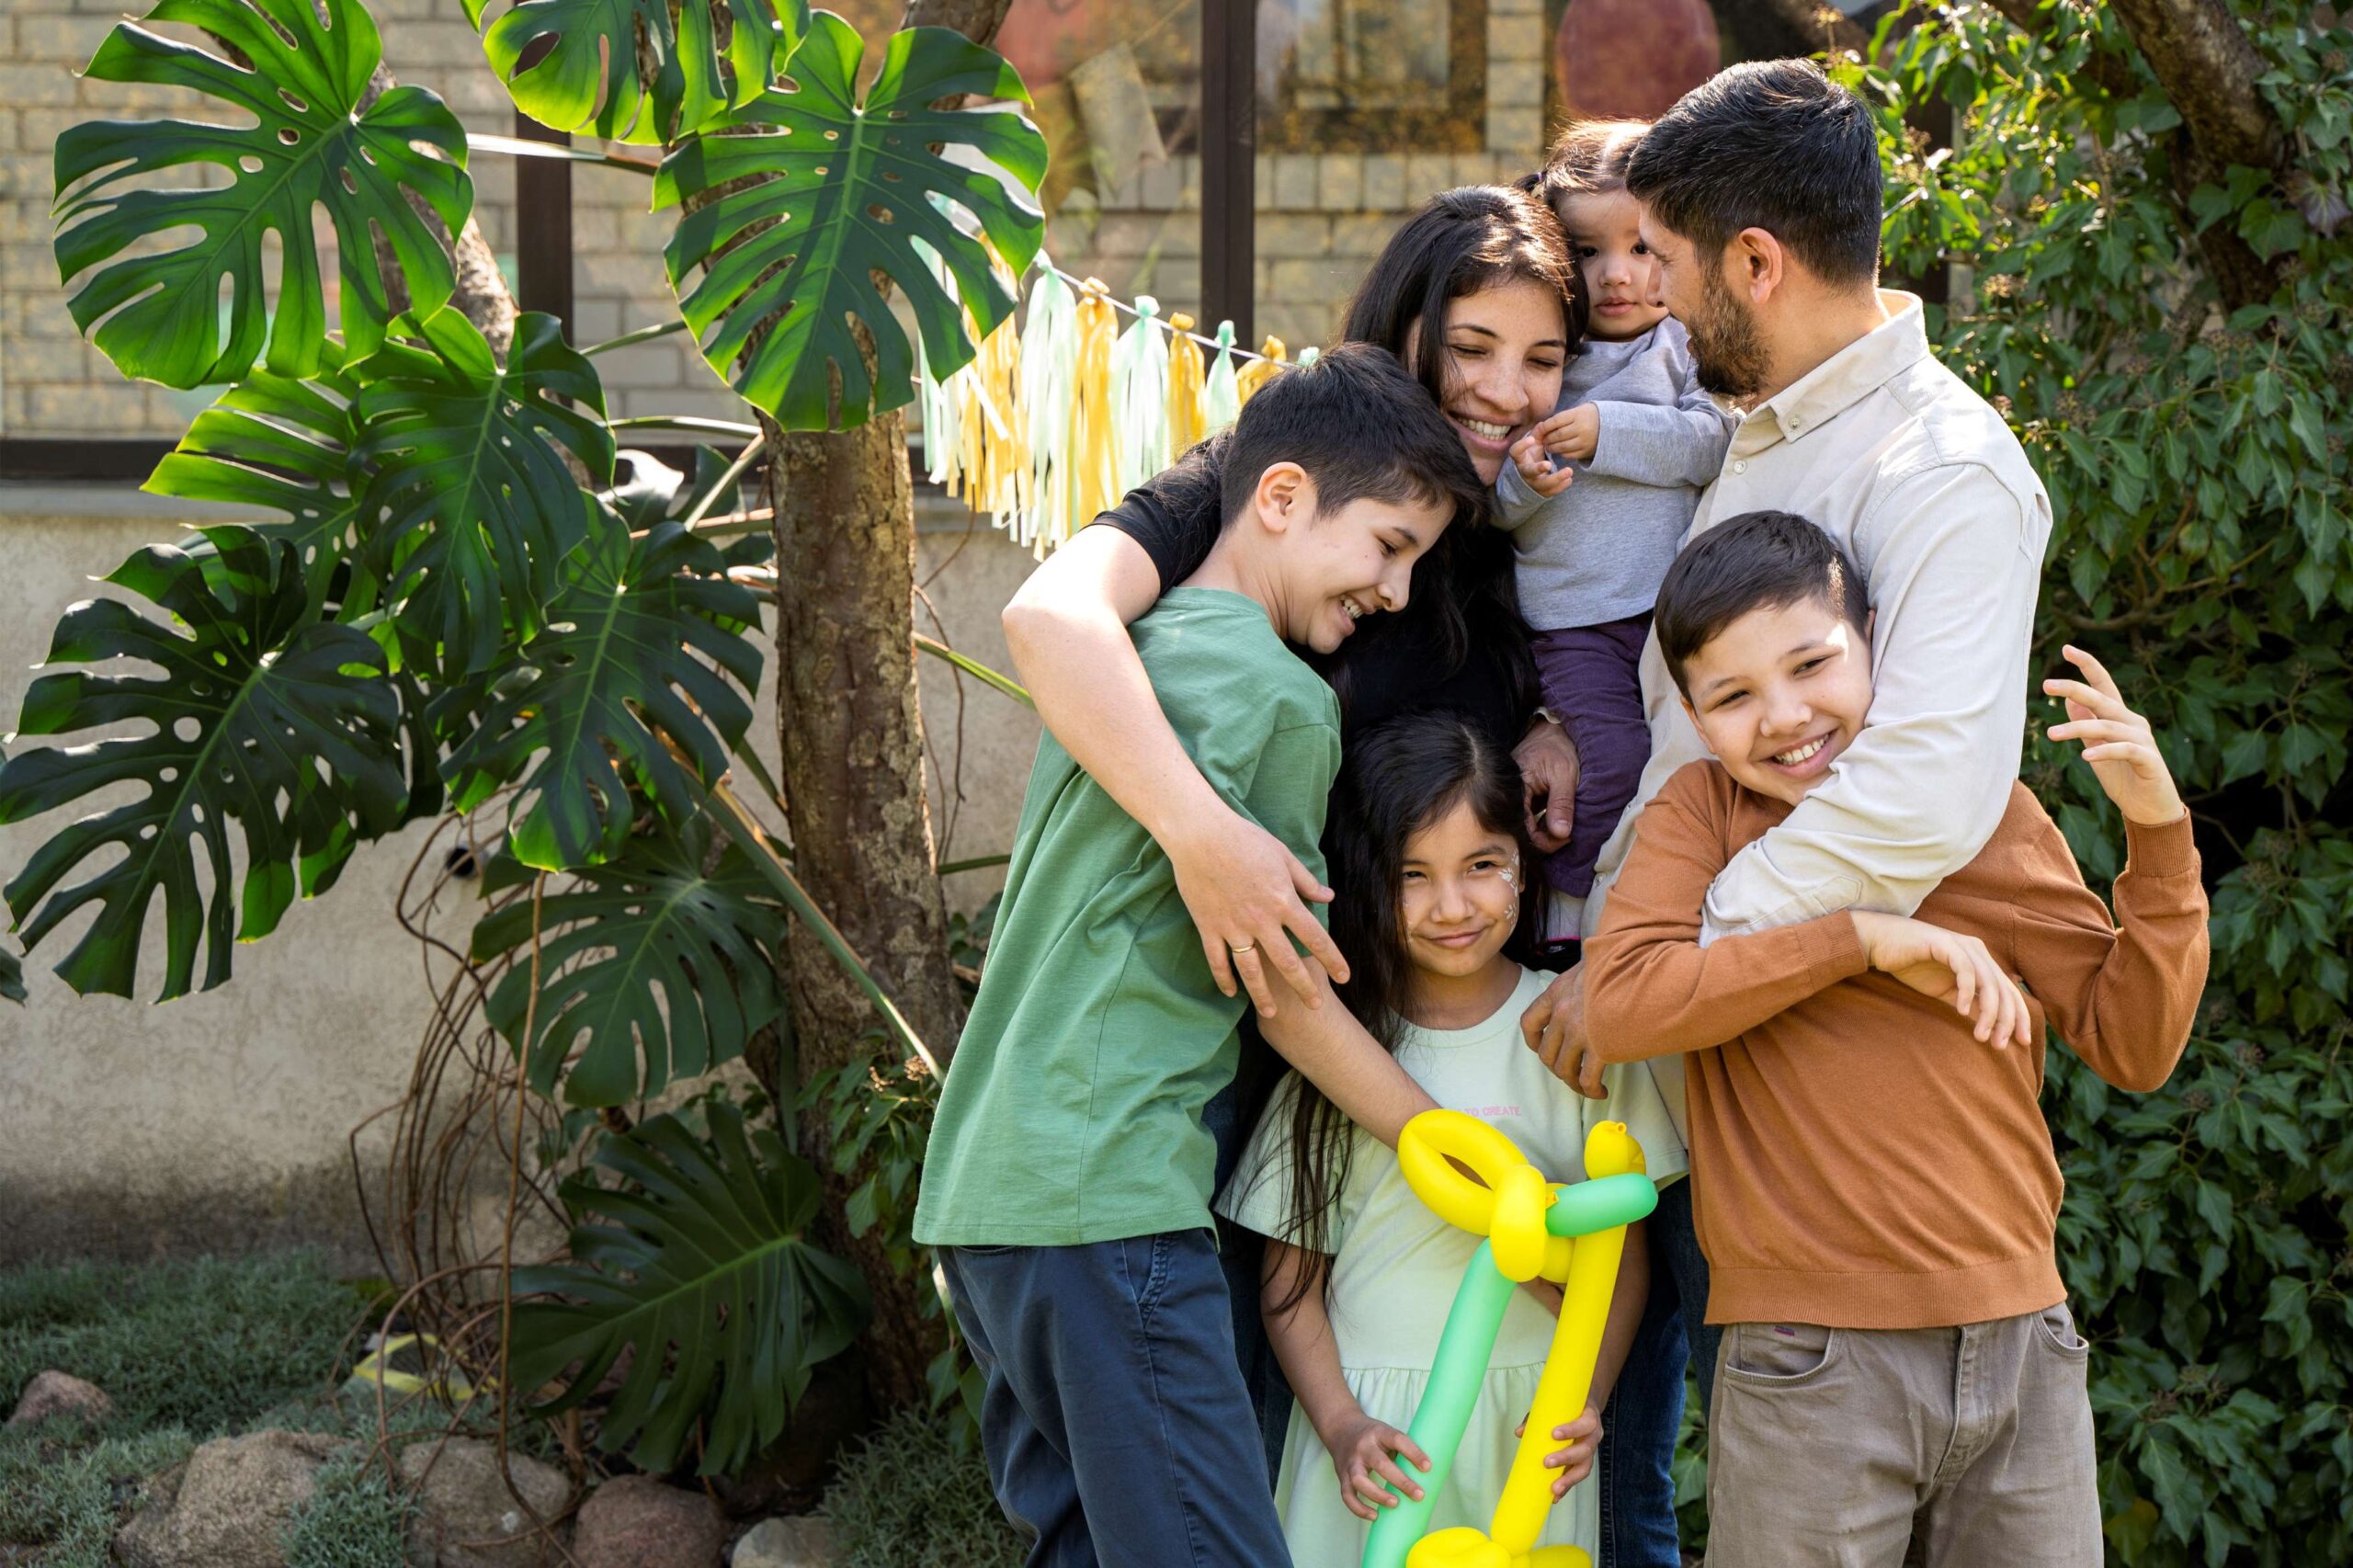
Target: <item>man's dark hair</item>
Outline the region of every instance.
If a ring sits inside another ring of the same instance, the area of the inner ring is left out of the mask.
[[[1780,60],[1734,64],[1690,91],[1654,125],[1632,154],[1625,186],[1663,224],[1698,247],[1701,264],[1709,264],[1741,229],[1768,230],[1805,267],[1828,283],[1866,284],[1876,275],[1881,222],[1882,174],[1870,112],[1855,93],[1833,83],[1810,61]]]
[[[1779,608],[1813,599],[1833,606],[1859,632],[1867,627],[1870,615],[1865,580],[1826,532],[1802,517],[1779,511],[1755,511],[1735,517],[1702,533],[1678,553],[1661,584],[1654,614],[1654,627],[1667,670],[1687,697],[1686,666],[1707,644],[1744,615],[1759,608]]]
[[[1484,523],[1489,494],[1453,428],[1422,387],[1386,349],[1361,343],[1343,343],[1312,363],[1277,372],[1245,404],[1222,457],[1222,522],[1228,526],[1243,513],[1267,468],[1286,461],[1298,464],[1316,485],[1319,510],[1328,510],[1361,498],[1435,503],[1449,511],[1453,527],[1476,528]]]

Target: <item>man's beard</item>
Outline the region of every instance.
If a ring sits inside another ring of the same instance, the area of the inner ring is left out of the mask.
[[[1702,309],[1685,324],[1699,385],[1711,393],[1737,399],[1751,396],[1763,387],[1769,366],[1768,354],[1752,312],[1727,289],[1719,274],[1711,271],[1702,276]]]

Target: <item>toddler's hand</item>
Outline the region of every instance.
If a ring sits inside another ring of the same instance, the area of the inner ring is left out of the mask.
[[[1529,434],[1540,440],[1545,451],[1574,462],[1590,462],[1598,448],[1598,409],[1594,403],[1582,403],[1554,415],[1536,425]]]
[[[1413,1500],[1421,1500],[1425,1492],[1397,1464],[1398,1456],[1410,1460],[1425,1473],[1431,1470],[1431,1461],[1404,1432],[1360,1414],[1355,1421],[1326,1440],[1345,1503],[1352,1514],[1370,1522],[1378,1517],[1377,1508],[1399,1506],[1400,1498],[1388,1488],[1392,1485]]]
[[[1564,466],[1555,468],[1547,458],[1538,434],[1539,426],[1522,437],[1511,449],[1511,457],[1522,481],[1539,495],[1549,498],[1565,491],[1574,481],[1574,471]]]
[[[1566,1445],[1545,1458],[1544,1466],[1563,1472],[1552,1483],[1552,1495],[1556,1502],[1563,1498],[1571,1488],[1586,1479],[1594,1466],[1602,1432],[1599,1412],[1589,1402],[1583,1415],[1574,1421],[1553,1428],[1552,1437]],[[1514,1436],[1524,1436],[1526,1425],[1523,1418]]]
[[[2069,722],[2049,728],[2050,739],[2085,741],[2083,753],[2106,793],[2131,823],[2158,826],[2177,821],[2186,810],[2147,720],[2124,703],[2115,680],[2096,657],[2069,644],[2063,655],[2085,674],[2085,681],[2057,678],[2043,681],[2044,693],[2064,699]]]
[[[1853,910],[1849,913],[1869,964],[1921,994],[1949,1004],[1964,1017],[1975,1019],[1974,1039],[2005,1050],[2011,1041],[2029,1043],[2029,1006],[2015,982],[2003,971],[1981,939],[1919,920],[1879,912]]]

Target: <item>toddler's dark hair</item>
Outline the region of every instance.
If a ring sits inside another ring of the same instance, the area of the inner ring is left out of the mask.
[[[1663,658],[1679,690],[1689,696],[1685,676],[1687,664],[1735,620],[1757,608],[1778,608],[1814,599],[1833,607],[1859,632],[1869,624],[1867,588],[1863,577],[1825,531],[1801,516],[1770,510],[1744,513],[1704,532],[1682,550],[1665,574],[1656,601],[1653,623]]]
[[[1332,801],[1324,842],[1335,897],[1330,933],[1349,964],[1350,979],[1336,990],[1346,1006],[1383,1048],[1394,1051],[1411,1000],[1415,976],[1400,919],[1404,853],[1413,835],[1465,803],[1482,824],[1512,845],[1522,886],[1534,880],[1535,852],[1526,837],[1521,776],[1511,756],[1476,726],[1452,713],[1427,713],[1389,720],[1349,744]],[[1328,1213],[1347,1179],[1350,1126],[1343,1113],[1302,1077],[1290,1116],[1291,1199],[1282,1237],[1311,1256],[1288,1299],[1273,1305],[1279,1313],[1322,1286],[1328,1270]],[[1505,944],[1505,953],[1524,962],[1532,956],[1534,921],[1523,920]]]
[[[1585,119],[1567,122],[1556,135],[1542,167],[1523,183],[1558,214],[1564,196],[1604,193],[1625,189],[1628,165],[1653,122],[1638,119]]]
[[[1655,122],[1638,145],[1626,171],[1626,187],[1666,227],[1693,243],[1703,261],[1711,261],[1735,233],[1750,226],[1767,230],[1813,273],[1832,283],[1867,284],[1876,276],[1881,237],[1882,174],[1871,115],[1863,101],[1809,61],[1783,60],[1734,64],[1688,93]]]
[[[1224,452],[1222,483],[1222,521],[1228,525],[1243,513],[1267,468],[1286,461],[1298,464],[1315,483],[1319,512],[1368,497],[1392,502],[1424,501],[1445,506],[1454,525],[1474,528],[1484,522],[1490,496],[1454,429],[1414,377],[1387,350],[1364,343],[1344,343],[1321,355],[1313,364],[1279,371],[1245,403]]]

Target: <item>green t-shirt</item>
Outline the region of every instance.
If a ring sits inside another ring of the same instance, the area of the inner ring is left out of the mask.
[[[1234,1074],[1244,997],[1225,998],[1215,986],[1166,855],[1048,734],[1034,764],[980,991],[948,1074],[926,1154],[914,1236],[927,1245],[1073,1245],[1210,1225],[1214,1149],[1200,1110]],[[1257,603],[1222,590],[1175,588],[1131,630],[1164,713],[1203,776],[1229,804],[1282,841],[1321,878],[1320,834],[1340,756],[1337,704],[1330,687],[1281,643]]]

